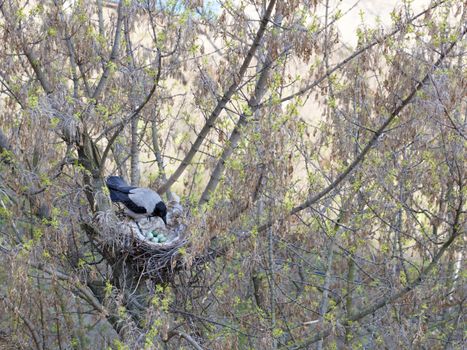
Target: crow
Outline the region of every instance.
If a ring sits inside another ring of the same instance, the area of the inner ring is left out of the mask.
[[[109,176],[106,181],[106,184],[110,192],[110,197],[113,202],[119,202],[124,204],[126,208],[125,214],[137,220],[146,217],[158,216],[167,224],[166,218],[167,214],[167,208],[165,204],[162,200],[159,194],[149,188],[145,188],[130,186],[119,176]]]

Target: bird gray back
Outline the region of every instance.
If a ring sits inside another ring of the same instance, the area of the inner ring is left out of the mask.
[[[156,206],[156,204],[162,200],[160,196],[154,191],[150,189],[146,188],[136,188],[131,190],[129,194],[129,198],[137,205],[145,208],[148,214],[152,213]]]

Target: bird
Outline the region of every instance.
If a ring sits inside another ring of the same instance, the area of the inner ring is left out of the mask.
[[[146,217],[152,217],[156,216],[161,218],[167,226],[167,208],[165,204],[158,193],[148,188],[129,186],[121,176],[110,176],[105,180],[110,193],[111,202],[119,202],[124,204],[126,208],[125,213],[126,214],[136,220]]]

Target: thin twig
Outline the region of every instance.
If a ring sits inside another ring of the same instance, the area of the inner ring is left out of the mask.
[[[184,332],[176,330],[173,330],[168,333],[168,337],[166,341],[166,342],[170,340],[172,337],[177,336],[178,336],[185,339],[191,345],[197,350],[203,350],[203,348],[188,334]]]
[[[382,125],[376,130],[373,136],[364,148],[352,162],[340,175],[336,177],[334,181],[324,189],[301,204],[293,208],[286,216],[292,216],[309,207],[317,202],[340,185],[355,168],[363,161],[365,157],[377,142],[380,137],[395,118],[400,114],[427,82],[432,72],[438,68],[460,39],[462,39],[467,31],[466,27],[459,36],[458,40],[452,42],[433,65],[432,67],[422,80],[417,83],[417,84],[407,97],[401,101],[399,103]],[[260,226],[257,231],[261,232],[272,226],[277,219],[273,219]]]
[[[378,44],[382,43],[390,38],[399,32],[406,26],[435,8],[446,2],[448,0],[443,0],[436,3],[431,6],[408,20],[402,25],[399,26],[392,31],[382,37],[376,39],[353,53],[329,70],[327,70],[325,74],[308,85],[302,88],[297,92],[285,97],[281,99],[278,103],[282,103],[290,100],[296,97],[298,97],[309,91],[313,89],[330,76],[336,71],[340,69],[355,58],[359,56],[374,46]],[[260,105],[260,108],[271,101],[267,100]]]
[[[159,193],[165,193],[171,186],[182,174],[200,148],[202,143],[213,126],[218,117],[237,89],[243,78],[256,51],[259,46],[268,23],[273,9],[276,3],[276,0],[271,0],[261,21],[261,23],[254,40],[238,72],[234,78],[233,82],[223,96],[207,120],[189,151],[178,167],[166,183],[161,186],[158,190]]]
[[[403,288],[380,301],[372,304],[359,312],[344,319],[341,323],[344,327],[348,326],[352,323],[360,320],[369,315],[374,313],[378,310],[387,305],[392,303],[417,287],[423,282],[433,269],[437,266],[439,261],[446,251],[453,243],[455,239],[463,233],[460,229],[459,222],[464,202],[463,202],[462,197],[457,208],[454,220],[451,226],[452,228],[452,232],[449,238],[443,245],[427,267],[423,269],[415,279],[410,282]],[[332,328],[328,327],[327,329],[319,332],[313,337],[292,348],[292,349],[296,350],[305,348],[309,348],[310,345],[320,340],[325,338],[331,334]]]
[[[112,70],[112,65],[116,60],[121,39],[121,29],[123,21],[124,16],[123,15],[123,8],[125,1],[119,1],[117,12],[117,20],[113,45],[112,50],[110,56],[103,73],[93,94],[92,98],[96,101],[100,96],[105,86],[107,81],[110,76],[111,68]]]
[[[40,337],[35,328],[33,322],[20,311],[18,307],[17,307],[12,303],[4,296],[0,294],[0,300],[9,308],[16,314],[19,316],[29,330],[31,334],[32,338],[37,349],[42,350],[43,348],[42,343]]]

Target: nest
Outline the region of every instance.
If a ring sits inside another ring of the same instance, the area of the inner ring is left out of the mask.
[[[171,280],[176,269],[180,267],[181,254],[179,249],[187,244],[187,226],[182,223],[183,217],[183,209],[178,201],[172,201],[167,204],[167,225],[158,217],[145,218],[136,222],[132,219],[124,215],[123,211],[118,211],[116,217],[113,212],[102,213],[96,217],[97,224],[104,235],[105,239],[104,245],[111,250],[111,255],[115,257],[117,261],[124,259],[136,272],[144,277],[153,279],[158,283],[165,283]],[[148,238],[149,233],[156,233],[164,236],[165,240],[157,241]]]

